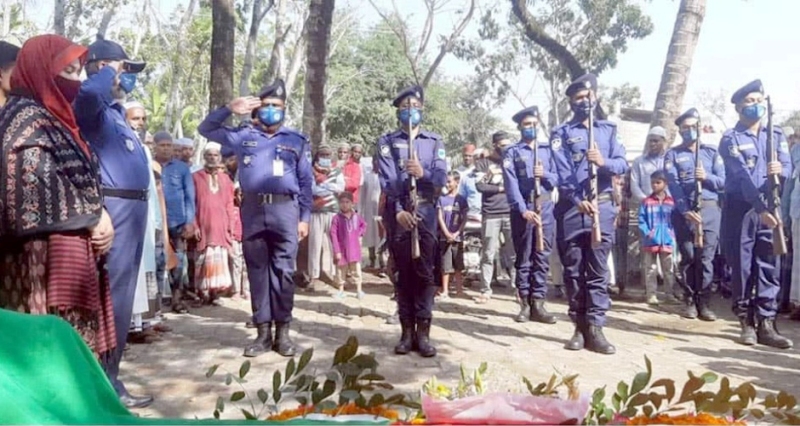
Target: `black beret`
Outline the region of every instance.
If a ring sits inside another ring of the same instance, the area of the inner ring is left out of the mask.
[[[677,117],[674,123],[678,126],[686,119],[689,118],[698,118],[699,120],[700,116],[699,111],[695,108],[690,108],[690,109],[681,114],[679,117]]]
[[[399,107],[400,103],[406,98],[411,96],[416,97],[419,101],[424,103],[424,92],[422,87],[418,85],[414,85],[401,90],[391,104],[395,107]]]
[[[20,47],[4,41],[0,41],[0,68],[5,68],[15,62],[16,62],[17,56],[20,50]]]
[[[581,90],[587,89],[596,90],[597,88],[597,78],[594,74],[588,73],[577,78],[570,84],[566,90],[566,96],[571,97],[576,93]]]
[[[531,106],[520,111],[513,115],[512,120],[518,124],[522,122],[527,116],[539,117],[539,111],[537,106]]]
[[[285,82],[281,79],[277,79],[276,81],[269,85],[262,88],[257,96],[261,99],[270,98],[275,98],[280,99],[285,101],[286,97]]]
[[[732,95],[731,99],[731,103],[736,104],[740,103],[747,95],[751,93],[756,92],[763,94],[764,90],[763,85],[760,79],[755,79],[757,80],[752,81],[739,89]]]

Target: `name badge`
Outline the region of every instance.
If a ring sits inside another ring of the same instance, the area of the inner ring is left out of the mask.
[[[738,146],[739,151],[743,151],[749,149],[754,149],[755,147],[755,145],[751,143],[747,143],[749,144],[742,144]]]
[[[406,143],[394,143],[393,146],[394,148],[399,149],[408,149],[409,145]]]
[[[272,168],[273,176],[276,177],[282,177],[284,174],[284,164],[283,160],[279,159],[274,159],[273,162]]]
[[[256,141],[244,141],[242,145],[245,147],[257,147],[257,145],[258,145]]]
[[[680,163],[684,162],[688,162],[691,161],[691,157],[680,156],[682,157],[676,157],[676,162]]]
[[[572,144],[583,141],[582,140],[582,137],[573,137],[575,138],[570,138],[567,140],[567,144]]]

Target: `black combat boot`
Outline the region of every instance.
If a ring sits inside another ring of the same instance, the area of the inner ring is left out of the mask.
[[[527,299],[529,299],[520,295],[518,298],[519,299],[520,311],[516,317],[514,318],[516,322],[523,323],[528,322],[531,315],[531,308]]]
[[[759,320],[757,332],[757,343],[780,349],[788,349],[793,346],[793,342],[787,338],[779,334],[776,327],[775,318],[760,318]]]
[[[616,351],[615,347],[607,341],[600,326],[589,324],[587,330],[585,338],[586,342],[586,348],[591,351],[603,354],[614,354]]]
[[[435,347],[431,345],[429,335],[430,335],[431,319],[429,318],[425,319],[421,318],[417,318],[416,324],[415,341],[415,347],[420,356],[425,357],[432,357],[436,355],[436,351]]]
[[[749,346],[755,345],[757,341],[756,331],[752,319],[748,317],[744,317],[739,319],[741,328],[740,339],[739,343]]]
[[[530,320],[536,322],[548,324],[556,324],[556,319],[554,315],[548,312],[545,306],[545,299],[530,299]]]
[[[564,347],[565,349],[574,351],[584,349],[585,343],[585,339],[584,335],[585,331],[585,325],[584,321],[579,319],[575,324],[575,329],[573,334],[571,338]]]
[[[414,337],[415,324],[413,320],[403,319],[400,321],[401,327],[401,338],[399,342],[395,347],[394,350],[396,354],[404,355],[410,353],[413,348],[415,338]]]
[[[269,352],[272,348],[273,341],[272,332],[272,323],[270,322],[256,325],[257,331],[257,336],[255,340],[245,348],[243,356],[247,357],[255,357],[264,353]]]
[[[291,357],[295,355],[297,351],[297,348],[290,338],[289,334],[290,326],[290,322],[276,322],[276,337],[273,349],[274,350],[281,355],[285,357]]]
[[[717,315],[711,310],[708,300],[700,299],[697,305],[698,309],[698,318],[703,321],[707,321],[712,322],[717,320]]]

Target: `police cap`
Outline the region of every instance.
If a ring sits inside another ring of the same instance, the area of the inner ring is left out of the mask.
[[[4,69],[15,62],[18,54],[21,48],[5,41],[0,41],[0,69]]]
[[[88,46],[88,54],[87,61],[90,62],[103,60],[112,61],[121,61],[125,64],[124,72],[139,73],[146,67],[146,62],[140,61],[135,61],[131,60],[120,45],[112,41],[104,39],[103,35],[97,34],[97,38],[95,42]]]
[[[597,90],[597,77],[591,73],[587,73],[577,78],[570,84],[566,90],[566,96],[571,97],[576,93],[584,89]]]
[[[676,118],[675,122],[675,125],[680,126],[683,121],[688,118],[698,118],[699,120],[700,116],[699,111],[695,108],[690,108],[690,109],[686,111]]]
[[[399,107],[401,102],[408,97],[413,97],[417,98],[420,102],[424,103],[424,92],[422,87],[418,85],[413,85],[402,90],[398,93],[397,97],[393,100],[392,104],[395,108]]]
[[[515,123],[520,124],[527,116],[539,117],[539,111],[537,106],[531,106],[520,111],[513,115],[512,119]]]
[[[257,96],[261,99],[270,98],[275,98],[280,99],[284,101],[286,100],[286,93],[285,84],[282,79],[278,79],[271,84],[262,88]]]
[[[731,103],[735,104],[739,104],[748,94],[756,92],[763,94],[764,90],[763,85],[760,79],[757,79],[748,83],[739,89],[732,95],[731,99]]]

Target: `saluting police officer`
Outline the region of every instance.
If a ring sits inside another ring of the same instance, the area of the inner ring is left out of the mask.
[[[566,90],[573,116],[570,120],[555,129],[550,139],[559,178],[559,200],[554,210],[557,221],[557,243],[564,270],[564,283],[569,299],[569,316],[575,324],[575,332],[565,348],[571,350],[579,350],[585,347],[589,350],[605,354],[615,354],[615,347],[606,340],[602,330],[606,320],[606,312],[610,307],[608,258],[614,239],[615,208],[612,203],[613,176],[623,174],[628,170],[624,146],[618,141],[616,125],[610,121],[595,119],[593,123],[593,131],[596,148],[590,148],[588,123],[590,111],[597,110],[597,78],[589,73],[574,80]],[[595,205],[590,200],[589,162],[597,166],[597,190],[599,197]],[[597,247],[592,247],[591,236],[593,215],[599,219],[602,241]]]
[[[765,150],[769,130],[761,123],[766,111],[763,86],[760,80],[755,80],[736,91],[731,99],[740,118],[737,124],[723,134],[719,147],[719,152],[723,159],[726,173],[725,192],[723,243],[725,247],[726,262],[732,269],[733,312],[739,317],[741,328],[740,344],[748,345],[761,344],[784,349],[792,347],[793,342],[778,333],[775,323],[777,312],[777,299],[780,287],[780,258],[773,254],[773,227],[779,226],[777,218],[767,210],[768,176],[778,174],[783,180],[791,176],[791,165],[787,142],[781,129],[775,125],[773,135],[778,161],[769,162],[770,153]]]
[[[724,189],[725,173],[723,162],[715,147],[700,143],[699,114],[697,109],[691,108],[678,117],[674,122],[679,128],[682,144],[668,151],[665,156],[665,168],[668,176],[669,190],[675,202],[672,221],[681,255],[680,274],[684,289],[687,306],[683,316],[690,319],[698,318],[705,321],[716,321],[716,316],[710,307],[711,285],[713,278],[713,261],[718,245],[721,213],[718,202],[719,198],[718,193]],[[695,251],[695,236],[698,224],[702,224],[702,247]],[[701,181],[702,187],[700,212],[694,211],[697,194],[697,181]],[[699,149],[700,164],[695,164],[695,153]]]
[[[123,105],[127,94],[135,88],[136,74],[144,69],[146,63],[131,60],[120,45],[98,35],[97,40],[88,47],[88,55],[86,67],[87,78],[82,84],[73,104],[77,123],[99,159],[105,209],[110,217],[115,231],[115,237],[107,258],[107,267],[115,322],[117,345],[113,355],[104,362],[105,371],[124,405],[129,408],[144,408],[153,402],[152,396],[132,396],[118,378],[120,365],[130,326],[140,261],[143,252],[144,234],[148,211],[148,190],[150,183],[150,164],[146,157],[145,148],[140,142],[137,135],[127,122],[125,109]]]
[[[239,179],[243,195],[241,209],[243,232],[243,251],[250,281],[253,321],[257,329],[257,338],[245,348],[244,356],[251,357],[273,350],[284,356],[292,356],[298,351],[289,336],[294,298],[294,285],[293,276],[299,241],[307,236],[310,215],[312,178],[309,145],[305,136],[296,130],[284,126],[286,93],[283,80],[279,80],[261,90],[258,97],[247,96],[235,99],[229,105],[211,112],[198,128],[200,134],[231,149],[237,156]],[[246,115],[253,112],[258,122],[246,123],[236,129],[222,125],[232,114]],[[273,342],[272,327],[275,322],[275,338]]]
[[[516,255],[516,287],[520,298],[521,310],[515,320],[519,322],[534,321],[553,325],[556,321],[555,316],[549,313],[544,305],[547,293],[547,280],[549,272],[549,260],[552,250],[555,229],[554,206],[550,194],[557,185],[558,177],[554,160],[549,142],[541,143],[537,141],[537,130],[539,123],[539,107],[533,106],[519,111],[512,118],[520,130],[521,140],[506,150],[503,162],[504,184],[511,212],[511,227]],[[542,230],[543,250],[536,250],[537,231]],[[536,200],[534,196],[534,186],[536,177],[540,180],[540,191]],[[534,150],[536,150],[537,162],[534,165]]]
[[[399,130],[383,135],[377,142],[379,175],[382,189],[386,195],[384,222],[391,240],[390,249],[399,275],[396,287],[399,316],[402,332],[400,341],[394,349],[396,354],[406,354],[415,349],[423,357],[435,356],[436,350],[429,340],[433,304],[437,281],[434,275],[435,264],[437,260],[437,216],[435,206],[436,199],[445,183],[447,170],[444,145],[439,135],[422,129],[424,95],[421,86],[413,86],[401,91],[393,101],[399,123]],[[420,257],[413,260],[411,231],[415,226],[418,230]],[[416,178],[417,188],[417,201],[416,216],[412,211],[412,201],[410,195],[410,180],[412,176]],[[410,157],[409,143],[413,139],[416,159]]]

